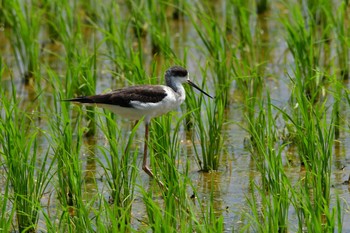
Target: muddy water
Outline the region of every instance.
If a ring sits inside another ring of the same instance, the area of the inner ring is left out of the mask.
[[[201,199],[209,199],[211,191],[214,190],[214,206],[218,215],[223,214],[226,225],[226,231],[230,232],[233,228],[238,229],[242,224],[242,213],[249,211],[246,197],[250,195],[249,183],[253,180],[259,181],[259,174],[249,153],[244,147],[244,139],[247,134],[239,125],[244,125],[243,106],[240,92],[232,88],[232,103],[227,113],[229,123],[224,127],[225,141],[225,151],[219,171],[210,173],[200,173],[193,156],[189,155],[193,169],[190,174],[193,183]],[[260,33],[265,43],[261,54],[261,61],[269,61],[263,66],[267,75],[265,86],[270,90],[273,103],[279,106],[287,105],[290,95],[290,81],[285,72],[293,73],[291,69],[293,61],[290,55],[286,53],[287,47],[281,32],[281,27],[276,20],[276,15],[261,15],[252,20],[252,26],[260,25],[261,29],[256,33]],[[334,149],[331,197],[334,206],[336,194],[343,200],[343,232],[350,232],[350,210],[346,203],[350,203],[350,186],[343,183],[348,179],[350,172],[350,136],[346,131],[336,144]],[[195,78],[199,80],[204,77],[198,77],[200,67],[204,67],[208,54],[197,48],[201,47],[202,43],[195,30],[183,20],[178,22],[172,22],[172,31],[180,30],[186,33],[173,35],[172,42],[173,48],[179,57],[183,57],[183,46],[187,47],[189,57],[187,67]],[[82,157],[85,176],[86,189],[84,194],[86,199],[93,196],[101,190],[107,190],[103,181],[104,172],[96,162],[96,158],[102,159],[98,147],[107,144],[102,132],[98,131],[95,138],[86,140],[82,150]],[[14,77],[15,85],[17,89],[18,98],[23,99],[23,106],[35,99],[36,94],[33,88],[24,86],[20,80],[19,75],[9,42],[4,33],[0,31],[0,51],[12,73],[5,73],[1,84],[4,89],[11,90],[10,76]],[[102,68],[98,71],[99,75],[97,86],[97,94],[109,88],[114,89],[117,84],[111,79],[112,74],[107,72],[111,64],[100,60],[98,66]],[[60,73],[64,73],[64,66],[63,61],[44,53],[42,59]],[[292,182],[296,183],[301,177],[300,167],[296,161],[290,166],[286,166],[286,171]],[[133,207],[133,216],[137,219],[142,219],[145,215],[145,210],[141,199],[136,198]],[[149,46],[149,41],[144,45],[145,57],[145,62],[150,68],[153,58]],[[297,156],[293,148],[287,148],[284,153],[284,158],[293,161]],[[138,180],[138,184],[149,184],[149,179],[141,170]],[[63,53],[59,45],[47,43],[45,49]],[[143,129],[140,129],[135,144],[142,148]],[[297,217],[292,207],[289,214],[290,222],[297,223]],[[130,129],[130,124],[122,119],[121,126],[126,131]],[[161,70],[165,62],[160,57],[157,69]],[[207,74],[208,86],[210,87],[211,74]],[[345,118],[350,119],[348,111],[343,113]],[[91,31],[86,30],[86,37],[92,36]],[[45,93],[48,97],[48,104],[50,104],[50,93]],[[43,204],[47,201],[50,197],[44,197]],[[46,141],[43,137],[42,143],[44,148]],[[48,127],[42,121],[43,128]],[[138,164],[141,164],[141,152]],[[0,186],[5,181],[0,179]],[[0,173],[0,178],[6,176]],[[48,208],[54,208],[54,203]],[[191,144],[183,146],[191,147]],[[187,151],[193,151],[190,147]],[[41,40],[46,42],[45,37]],[[286,62],[291,64],[286,66]],[[292,226],[291,231],[295,231]]]

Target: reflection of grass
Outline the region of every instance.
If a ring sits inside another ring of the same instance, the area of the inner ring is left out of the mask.
[[[348,134],[346,113],[350,100],[347,87],[343,82],[349,75],[349,24],[346,13],[346,1],[334,6],[328,1],[285,1],[284,5],[274,6],[276,2],[263,0],[252,4],[242,0],[218,1],[188,1],[178,0],[157,2],[144,0],[119,2],[109,0],[101,2],[87,1],[15,1],[1,1],[0,25],[4,21],[8,46],[1,45],[0,76],[4,85],[0,85],[1,108],[0,162],[5,173],[1,173],[0,228],[4,231],[34,231],[45,225],[47,231],[88,232],[96,231],[105,232],[117,229],[121,231],[186,232],[217,232],[231,228],[237,231],[281,232],[296,231],[320,232],[341,229],[345,212],[341,199],[331,200],[331,182],[334,138],[342,141]],[[142,149],[137,149],[143,138],[142,123],[131,130],[121,125],[123,121],[107,112],[98,115],[94,107],[80,108],[59,100],[78,95],[88,95],[122,86],[163,82],[163,70],[175,63],[186,66],[195,81],[203,81],[203,88],[216,98],[210,99],[186,88],[188,94],[182,115],[168,115],[152,120],[149,146],[150,162],[157,176],[166,186],[167,190],[161,190],[151,182],[143,183],[144,174],[138,163]],[[260,175],[250,177],[248,188],[243,190],[250,208],[242,214],[241,224],[227,221],[221,207],[214,203],[223,196],[213,190],[209,193],[200,193],[192,182],[193,174],[198,168],[189,163],[193,151],[200,170],[208,172],[214,170],[231,172],[235,164],[223,164],[222,156],[238,157],[225,152],[242,145],[230,145],[233,133],[225,131],[225,126],[240,121],[226,117],[237,115],[244,116],[241,123],[249,136],[252,170]],[[86,136],[99,139],[90,159],[98,163],[89,177],[96,190],[89,190],[86,186],[85,146]],[[290,100],[281,103],[271,98],[282,79],[290,88]],[[35,83],[23,89],[16,79],[35,77]],[[136,217],[135,202],[141,202],[145,212],[141,219]],[[290,178],[289,169],[294,167],[296,162],[301,170],[298,178]],[[288,160],[288,149],[296,150],[297,162]],[[280,52],[276,42],[288,45],[287,51]],[[189,189],[198,197],[195,205],[189,197]],[[28,91],[34,104],[22,100]],[[295,212],[296,219],[291,220],[290,212]],[[285,73],[274,73],[281,67]],[[184,125],[184,118],[193,125]],[[288,5],[287,18],[283,8]],[[257,16],[257,11],[266,13]],[[287,59],[281,59],[287,53]]]

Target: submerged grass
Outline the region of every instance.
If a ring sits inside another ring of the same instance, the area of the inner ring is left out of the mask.
[[[346,231],[346,212],[343,198],[334,191],[338,187],[332,179],[335,142],[342,143],[348,140],[348,120],[346,116],[350,101],[346,80],[349,75],[349,24],[346,12],[349,6],[346,1],[281,1],[258,1],[254,3],[240,0],[191,2],[179,0],[169,2],[137,1],[24,1],[1,1],[0,29],[5,31],[0,56],[1,96],[0,107],[0,176],[0,231],[34,232],[43,230],[49,232],[134,232],[220,232],[227,231],[285,232],[296,231],[323,232]],[[144,182],[144,174],[139,164],[142,153],[138,146],[143,143],[142,121],[132,127],[110,113],[90,107],[80,109],[60,100],[80,95],[89,95],[104,91],[106,83],[114,88],[138,84],[154,84],[163,82],[161,73],[166,69],[165,65],[184,65],[203,78],[191,77],[213,96],[213,100],[188,89],[183,116],[170,114],[153,120],[150,129],[149,156],[152,169],[167,188],[162,191],[155,182]],[[242,222],[237,223],[236,193],[214,192],[215,180],[208,187],[209,193],[203,193],[193,180],[199,170],[234,177],[241,168],[236,166],[246,153],[252,161],[249,182],[244,175],[240,178],[246,183],[242,190],[250,209],[244,209]],[[250,140],[249,151],[243,149],[243,143],[231,145],[237,135],[226,129],[237,124],[240,119],[229,119],[230,115],[240,117]],[[289,101],[281,102],[274,90],[282,82],[289,87]],[[91,169],[86,163],[86,141],[93,139],[97,142],[88,153],[95,166]],[[287,43],[287,51],[282,52],[275,46],[277,38]],[[22,79],[35,81],[34,85],[22,85]],[[288,152],[296,150],[295,160],[289,159]],[[346,156],[338,158],[346,166]],[[289,174],[292,169],[300,169],[296,174]],[[193,161],[198,162],[198,167],[193,166]],[[32,103],[26,102],[26,94]],[[279,58],[273,56],[275,49]],[[87,187],[90,181],[94,188]]]

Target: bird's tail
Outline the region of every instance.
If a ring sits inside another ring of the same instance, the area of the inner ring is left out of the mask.
[[[83,96],[81,97],[74,98],[70,99],[65,99],[60,101],[69,102],[73,102],[87,104],[91,104],[95,103],[92,99],[88,97]]]

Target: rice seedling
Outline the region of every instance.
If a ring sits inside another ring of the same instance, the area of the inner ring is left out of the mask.
[[[282,155],[285,145],[279,145],[277,138],[277,129],[275,121],[276,117],[274,117],[270,98],[268,93],[266,103],[260,103],[258,115],[252,119],[247,115],[247,120],[250,126],[247,129],[252,139],[252,149],[251,153],[261,177],[261,185],[252,181],[251,187],[252,193],[246,198],[251,208],[251,212],[252,218],[252,228],[260,232],[288,232],[288,213],[290,204],[290,192],[291,186],[285,173],[282,161]],[[259,199],[255,196],[259,194]]]
[[[77,55],[77,59],[75,59],[76,64],[72,67],[68,67],[69,71],[67,73],[68,77],[72,82],[76,76],[75,81],[79,86],[76,92],[78,96],[84,96],[91,95],[95,94],[96,88],[97,71],[96,50],[97,49],[95,46],[94,51],[91,55],[87,54],[88,48],[81,48],[79,53]],[[93,107],[87,107],[88,111],[87,112],[87,120],[88,124],[87,129],[86,136],[90,136],[95,134],[96,130],[95,116],[95,112],[92,111]]]
[[[10,173],[2,172],[0,178],[2,186],[0,196],[0,224],[0,229],[5,232],[10,232],[12,228],[13,224],[13,220],[15,217],[16,212],[16,208],[8,209],[11,204],[11,199],[13,198],[11,194],[11,189],[12,181],[7,178]],[[0,163],[1,167],[6,167],[7,163],[6,162],[5,151],[2,145],[6,142],[4,141],[5,137],[0,137]],[[2,80],[5,68],[3,59],[0,56],[0,79]],[[8,130],[4,126],[4,115],[1,111],[1,121],[0,128],[1,132],[5,132]],[[9,104],[4,103],[5,99],[0,102],[1,109],[4,109],[4,106]],[[5,91],[2,86],[0,89],[2,97],[5,97]]]
[[[200,170],[207,172],[213,170],[217,170],[219,166],[220,156],[223,139],[221,133],[222,126],[224,122],[224,108],[228,106],[228,96],[232,80],[231,76],[230,63],[229,48],[227,38],[221,35],[225,35],[223,32],[225,27],[221,27],[220,22],[213,17],[215,13],[210,8],[206,8],[206,3],[195,5],[197,14],[189,14],[191,17],[191,21],[195,29],[204,45],[209,56],[214,59],[213,72],[214,82],[216,95],[215,98],[215,103],[205,102],[205,106],[202,106],[202,99],[196,99],[192,92],[189,93],[189,98],[187,98],[186,103],[189,111],[192,111],[194,121],[190,124],[195,124],[195,136],[193,139],[196,157],[199,164]],[[206,118],[209,123],[207,127],[203,122],[207,122],[202,120],[203,114],[202,107],[206,109]],[[197,137],[200,141],[200,146],[201,150],[199,150],[195,142]],[[191,9],[187,5],[185,9]]]
[[[255,59],[255,55],[253,45],[253,38],[252,34],[250,30],[250,23],[252,14],[250,12],[246,1],[239,0],[235,0],[231,2],[234,11],[234,15],[236,18],[236,25],[238,30],[237,34],[239,35],[239,47],[240,57],[249,64],[251,64]]]
[[[168,188],[178,184],[177,181],[179,180],[178,175],[177,163],[179,162],[181,153],[179,133],[180,128],[183,117],[178,120],[175,126],[172,126],[172,116],[165,116],[158,119],[154,119],[151,129],[151,148],[153,149],[150,157],[153,158],[152,164],[157,166],[151,166],[153,167],[157,167],[154,172],[158,171]]]
[[[148,28],[146,17],[146,13],[145,15],[144,10],[147,6],[148,2],[141,0],[135,1],[127,0],[126,3],[129,9],[130,13],[132,17],[131,19],[132,23],[132,27],[134,31],[135,36],[138,37],[145,37]]]
[[[62,120],[58,122],[56,130],[56,146],[54,149],[55,157],[58,157],[57,162],[57,168],[58,182],[57,193],[62,209],[62,213],[60,221],[60,225],[65,229],[72,231],[80,230],[89,231],[93,230],[89,215],[88,207],[94,203],[84,202],[82,195],[82,187],[83,181],[82,166],[79,152],[81,147],[83,128],[79,129],[79,122],[74,128],[69,124],[68,109],[62,110]],[[76,140],[73,140],[73,129],[78,133]]]
[[[174,194],[169,190],[168,196],[164,196],[164,207],[162,208],[152,197],[149,193],[143,193],[144,202],[147,208],[148,222],[144,222],[147,226],[144,230],[150,229],[155,232],[164,231],[171,231],[190,232],[194,231],[199,232],[223,232],[224,224],[222,215],[215,210],[214,206],[215,200],[213,188],[211,188],[212,191],[209,200],[202,199],[199,197],[195,199],[189,199],[188,195],[181,196],[186,193],[185,185],[191,185],[189,178],[186,176],[189,174],[183,174],[180,178],[181,185],[178,186],[178,190],[173,190]],[[175,194],[178,199],[171,198]],[[214,180],[211,180],[212,186],[214,185]]]
[[[330,35],[331,28],[329,26],[329,21],[330,19],[328,14],[333,11],[333,4],[329,1],[324,0],[318,1],[317,1],[312,0],[307,2],[306,7],[306,9],[302,10],[305,12],[306,18],[306,20],[310,23],[315,25],[310,27],[310,29],[314,31],[313,32],[314,36],[315,34],[315,38],[318,38],[326,40],[326,41],[330,39],[329,35]],[[319,44],[320,43],[322,41],[318,41]]]
[[[219,166],[220,159],[222,151],[223,142],[222,129],[224,122],[224,101],[221,97],[216,97],[214,101],[209,100],[208,102],[204,101],[202,97],[196,98],[193,94],[193,92],[189,92],[189,96],[186,101],[186,103],[192,111],[191,115],[193,116],[194,122],[194,132],[192,140],[194,148],[195,155],[199,166],[201,171],[207,172],[215,170],[218,170]],[[199,146],[197,145],[197,141],[199,141]]]
[[[4,8],[1,9],[2,14],[5,18],[5,20],[11,28],[11,32],[8,33],[17,64],[19,72],[25,83],[27,84],[39,74],[40,70],[39,54],[40,50],[39,33],[41,25],[40,22],[42,11],[35,6],[35,4],[29,4],[17,0],[15,1],[4,1],[3,4]]]
[[[95,38],[92,36],[91,41],[84,43],[82,32],[82,26],[78,16],[73,13],[77,7],[76,4],[66,1],[51,1],[53,2],[48,2],[46,7],[50,10],[48,16],[48,20],[52,28],[58,35],[57,39],[62,43],[65,53],[63,57],[65,66],[65,78],[64,83],[67,96],[71,96],[75,94],[80,96],[89,95],[95,94],[97,74],[97,50],[98,50]],[[96,131],[95,116],[94,111],[88,111],[87,116],[88,126],[86,132],[86,136],[94,135]],[[59,17],[55,17],[58,13]]]
[[[242,94],[245,108],[248,114],[249,119],[253,120],[255,116],[255,109],[261,97],[261,91],[264,86],[264,75],[265,77],[263,66],[264,61],[261,61],[260,54],[263,54],[262,48],[263,40],[259,35],[260,29],[258,25],[255,33],[257,38],[254,38],[254,32],[251,31],[251,19],[253,16],[250,9],[245,1],[235,0],[231,3],[234,11],[236,26],[238,29],[238,43],[235,48],[232,63],[232,72],[235,79],[236,89]]]
[[[230,43],[226,37],[224,32],[226,28],[221,26],[221,22],[215,17],[214,12],[210,10],[207,13],[205,9],[210,9],[205,4],[201,5],[195,5],[196,14],[189,14],[192,24],[206,49],[207,55],[211,57],[213,61],[213,65],[209,65],[212,70],[212,75],[216,91],[217,89],[216,97],[222,99],[225,107],[228,107],[229,93],[230,88],[233,80],[231,73],[232,52],[229,43]],[[188,6],[187,8],[193,11],[193,7]],[[220,94],[220,97],[217,95]]]
[[[312,231],[330,229],[334,227],[335,217],[330,211],[330,187],[331,189],[330,179],[334,138],[334,121],[336,118],[336,108],[334,108],[331,116],[330,123],[327,122],[326,107],[322,104],[314,106],[303,93],[303,91],[298,90],[298,93],[294,93],[297,100],[297,106],[294,113],[291,117],[284,112],[281,113],[292,123],[295,128],[295,142],[301,162],[306,171],[305,176],[300,184],[299,190],[291,196],[294,198],[293,205],[297,210],[299,221],[299,231],[304,227],[302,222],[305,221],[305,226]]]
[[[347,117],[350,100],[346,82],[349,68],[347,1],[244,1],[240,0],[191,2],[178,0],[167,2],[139,1],[23,1],[17,0],[0,2],[0,31],[4,28],[6,36],[0,33],[0,78],[1,82],[0,159],[0,231],[94,232],[129,231],[178,232],[291,232],[295,231],[324,232],[347,232],[349,228],[347,208],[349,197],[344,180],[348,178],[347,161],[348,121]],[[153,120],[150,129],[149,154],[151,166],[158,180],[164,182],[166,189],[159,189],[154,179],[146,183],[140,168],[139,138],[143,137],[141,122],[132,127],[110,113],[90,108],[81,108],[59,101],[68,97],[96,94],[96,89],[116,88],[138,84],[157,84],[163,82],[159,70],[179,63],[191,71],[191,78],[200,73],[203,88],[207,86],[216,99],[208,100],[187,89],[183,115],[170,114]],[[250,152],[243,145],[243,136],[233,130],[237,125],[241,122],[251,141]],[[210,174],[197,181],[196,161],[200,170],[228,178],[210,181]],[[35,85],[26,86],[18,80],[35,79]],[[85,140],[96,141],[91,147],[84,145]],[[225,186],[225,190],[217,193],[216,186]],[[207,189],[196,188],[204,181]],[[242,201],[248,203],[249,207],[239,207]],[[231,177],[239,177],[232,187]],[[334,147],[335,138],[342,149]],[[291,53],[286,52],[283,37]],[[246,167],[242,166],[245,160],[251,160]],[[183,124],[184,118],[193,125]],[[266,37],[261,31],[270,33]]]
[[[16,211],[15,207],[14,209],[13,207],[12,210],[8,210],[8,205],[11,199],[9,187],[10,185],[10,181],[7,181],[4,185],[0,196],[1,198],[0,202],[0,206],[1,212],[0,210],[1,215],[0,220],[0,228],[1,230],[6,232],[10,232],[12,228],[12,221],[14,218]]]
[[[110,113],[105,112],[104,114],[106,119],[106,127],[102,127],[102,131],[106,134],[110,149],[108,150],[102,146],[100,149],[105,162],[100,161],[101,165],[105,172],[106,179],[109,189],[110,196],[108,201],[109,205],[106,206],[107,211],[110,211],[107,219],[112,228],[116,227],[115,229],[123,230],[130,229],[132,203],[134,200],[134,196],[137,173],[138,173],[138,167],[137,163],[138,150],[132,151],[131,146],[136,133],[142,121],[139,121],[133,128],[129,135],[122,135],[120,130],[117,128],[115,116]],[[117,221],[113,224],[113,218]],[[121,146],[119,145],[125,145],[125,149]],[[121,227],[126,227],[126,229],[119,228]]]
[[[47,17],[48,23],[52,29],[50,30],[56,32],[53,34],[59,36],[56,38],[52,38],[52,39],[61,41],[65,48],[67,54],[75,47],[76,39],[81,36],[80,32],[81,22],[78,17],[80,16],[73,13],[77,10],[77,2],[61,1],[50,1],[45,4],[48,11]]]
[[[336,12],[338,13],[336,14],[332,14],[332,12],[328,12],[328,17],[331,18],[337,38],[336,43],[336,49],[338,56],[338,66],[340,70],[340,76],[343,80],[347,80],[349,77],[349,68],[350,64],[349,55],[349,29],[345,21],[346,8],[347,6],[345,2],[342,2],[338,8]]]
[[[315,102],[320,96],[320,92],[322,89],[324,78],[324,70],[321,63],[321,53],[323,49],[322,45],[326,42],[322,39],[326,32],[320,29],[322,35],[318,35],[319,30],[315,22],[311,16],[308,18],[303,17],[301,6],[297,5],[291,5],[291,15],[286,18],[281,18],[283,24],[286,30],[286,40],[289,50],[294,58],[296,74],[301,76],[301,83],[304,87],[304,90],[309,99]]]
[[[6,199],[2,201],[3,207],[2,212],[5,212],[7,202],[11,201],[14,211],[4,215],[9,220],[2,219],[4,228],[9,228],[7,224],[11,223],[12,218],[15,214],[17,229],[21,232],[25,231],[32,232],[36,230],[39,217],[39,212],[41,208],[40,201],[52,177],[51,173],[53,160],[48,160],[49,150],[41,154],[41,150],[38,144],[37,136],[40,132],[39,128],[35,124],[35,123],[28,113],[20,109],[19,101],[16,96],[17,95],[15,86],[12,84],[12,93],[6,94],[3,88],[0,89],[1,93],[1,105],[3,110],[1,116],[0,123],[0,127],[3,132],[0,137],[1,147],[1,160],[4,161],[4,169],[8,178],[8,182],[4,194]],[[9,187],[12,190],[9,192]],[[41,161],[39,164],[37,160]]]
[[[196,220],[196,229],[203,232],[224,232],[225,228],[225,225],[222,210],[219,210],[214,207],[217,201],[215,193],[215,188],[214,187],[216,186],[214,176],[212,176],[210,182],[209,180],[210,186],[210,191],[209,195],[208,200],[205,201],[204,199],[198,198],[198,204],[197,208],[201,209],[199,210],[198,219],[194,219]]]
[[[92,231],[93,227],[89,214],[89,207],[95,203],[83,200],[83,176],[81,155],[82,137],[86,127],[81,127],[81,116],[78,116],[76,121],[72,121],[73,116],[69,112],[69,103],[61,104],[63,86],[67,83],[63,83],[58,75],[49,69],[49,77],[54,88],[61,91],[55,93],[54,97],[53,108],[47,109],[47,116],[55,120],[49,122],[49,126],[48,135],[50,135],[49,141],[52,147],[52,152],[57,165],[56,171],[57,183],[55,186],[55,192],[59,203],[57,211],[58,219],[60,228],[70,232],[75,231],[81,231],[88,232]]]
[[[334,98],[333,109],[333,117],[334,131],[335,135],[334,135],[336,140],[339,139],[341,130],[342,119],[341,118],[342,110],[341,112],[342,104],[342,100],[346,94],[343,90],[344,88],[343,84],[336,78],[338,76],[334,76],[331,78],[333,85],[333,89],[334,89],[332,93]]]
[[[134,55],[132,41],[127,38],[129,30],[130,24],[129,20],[124,19],[119,5],[112,1],[110,5],[106,5],[106,7],[102,7],[102,19],[100,24],[95,26],[103,35],[106,46],[106,55],[113,63],[117,78],[129,78],[130,71],[132,70],[132,63],[135,59],[134,60]]]
[[[146,207],[147,217],[148,219],[147,226],[151,229],[156,232],[164,230],[168,230],[173,231],[176,229],[186,232],[191,224],[191,218],[190,218],[192,214],[188,208],[189,206],[189,201],[186,194],[186,183],[183,183],[181,178],[177,180],[180,181],[180,184],[176,186],[169,185],[169,189],[165,192],[163,205],[159,201],[155,201],[152,194],[148,193],[143,193],[143,200]]]
[[[97,21],[99,18],[99,14],[100,16],[101,12],[99,12],[99,5],[102,3],[98,1],[88,0],[90,1],[83,1],[81,4],[81,8],[83,9],[86,16],[85,15],[85,20],[88,21]]]
[[[167,17],[166,13],[166,9],[167,5],[163,2],[147,1],[148,16],[148,20],[150,27],[149,29],[150,33],[151,40],[152,54],[155,55],[162,53],[166,56],[171,56],[172,52],[170,44],[170,35]]]
[[[264,87],[265,76],[265,71],[263,67],[263,62],[261,57],[256,54],[263,54],[262,47],[263,39],[258,36],[257,35],[256,40],[253,44],[253,34],[246,28],[249,28],[249,13],[247,13],[248,9],[242,5],[235,5],[235,9],[237,21],[239,21],[240,34],[240,44],[236,45],[238,46],[237,52],[234,56],[233,60],[232,71],[236,88],[242,97],[244,109],[244,113],[248,122],[248,127],[254,127],[256,119],[256,114],[258,106],[264,98],[262,91]],[[248,132],[254,131],[257,129],[248,129]],[[256,138],[252,137],[249,139],[253,140]],[[259,31],[258,27],[256,31]],[[252,141],[253,144],[256,143]]]

